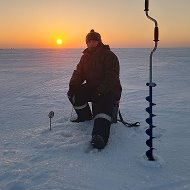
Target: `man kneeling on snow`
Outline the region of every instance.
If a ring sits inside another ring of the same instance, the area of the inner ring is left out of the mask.
[[[69,86],[68,97],[74,108],[77,114],[78,118],[72,122],[83,122],[94,118],[94,125],[93,127],[91,145],[92,143],[93,148],[102,149],[106,146],[109,138],[110,130],[112,119],[112,115],[113,109],[115,104],[119,102],[121,95],[122,90],[119,77],[119,62],[117,56],[110,50],[109,46],[102,43],[100,34],[92,30],[86,35],[86,41],[87,47],[84,51],[79,63],[74,71],[70,80]],[[88,103],[88,102],[92,102],[92,112]]]

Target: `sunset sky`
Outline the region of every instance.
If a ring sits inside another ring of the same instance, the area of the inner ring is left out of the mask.
[[[0,48],[53,48],[57,47],[70,48],[82,48],[86,46],[85,41],[85,37],[88,32],[93,29],[101,34],[103,42],[110,45],[112,47],[151,47],[153,44],[153,35],[154,23],[147,19],[144,10],[144,0],[0,0],[0,22],[1,26],[0,33]],[[159,47],[190,47],[190,0],[149,0],[149,14],[157,19],[160,32],[159,41]],[[57,44],[56,44],[57,39],[61,39],[63,44]]]

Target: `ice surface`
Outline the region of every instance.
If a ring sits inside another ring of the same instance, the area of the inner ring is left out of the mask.
[[[149,137],[144,133],[148,126],[144,121],[148,116],[145,109],[148,105],[145,98],[148,94],[148,87],[144,84],[148,83],[149,55],[150,49],[113,49],[120,61],[121,73],[121,79],[123,90],[120,108],[124,119],[130,121],[139,121],[142,125],[138,128],[127,128],[119,123],[112,125],[110,140],[104,151],[86,153],[91,136],[93,121],[77,124],[70,123],[70,117],[74,115],[70,104],[66,96],[70,77],[82,54],[82,49],[18,49],[13,50],[0,50],[0,159],[0,190],[103,190],[107,189],[112,190],[190,190],[190,153],[189,148],[190,124],[190,91],[189,87],[190,77],[190,63],[189,49],[158,49],[153,58],[153,81],[158,84],[153,90],[153,100],[157,105],[152,109],[155,115],[153,122],[157,126],[154,130],[154,136],[157,137],[154,142],[156,162],[146,160],[145,153],[148,149],[145,142]],[[52,110],[56,113],[52,121],[52,131],[49,131],[49,122],[48,113]]]

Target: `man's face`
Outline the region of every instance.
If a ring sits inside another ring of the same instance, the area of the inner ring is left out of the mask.
[[[98,41],[94,40],[91,40],[87,42],[87,47],[90,48],[96,47],[98,45]]]

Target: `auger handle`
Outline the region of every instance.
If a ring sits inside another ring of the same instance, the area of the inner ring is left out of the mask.
[[[155,23],[154,34],[154,40],[152,41],[158,42],[159,41],[158,38],[159,34],[159,30],[157,22],[154,18],[150,17],[148,13],[149,9],[149,0],[145,0],[145,7],[144,11],[146,12],[146,16]]]
[[[143,11],[149,11],[149,0],[145,0],[145,10]]]
[[[159,34],[159,30],[158,26],[155,26],[154,31],[154,41],[157,42],[160,40],[158,38]]]
[[[153,83],[152,85],[152,57],[154,52],[156,51],[158,42],[159,41],[158,39],[159,33],[158,24],[156,20],[150,16],[149,15],[148,13],[149,9],[149,0],[145,0],[145,10],[144,10],[147,17],[149,19],[154,22],[155,25],[154,30],[154,39],[153,41],[155,42],[154,47],[151,52],[150,55],[150,67],[149,71],[150,69],[149,78],[149,83],[152,87]]]

